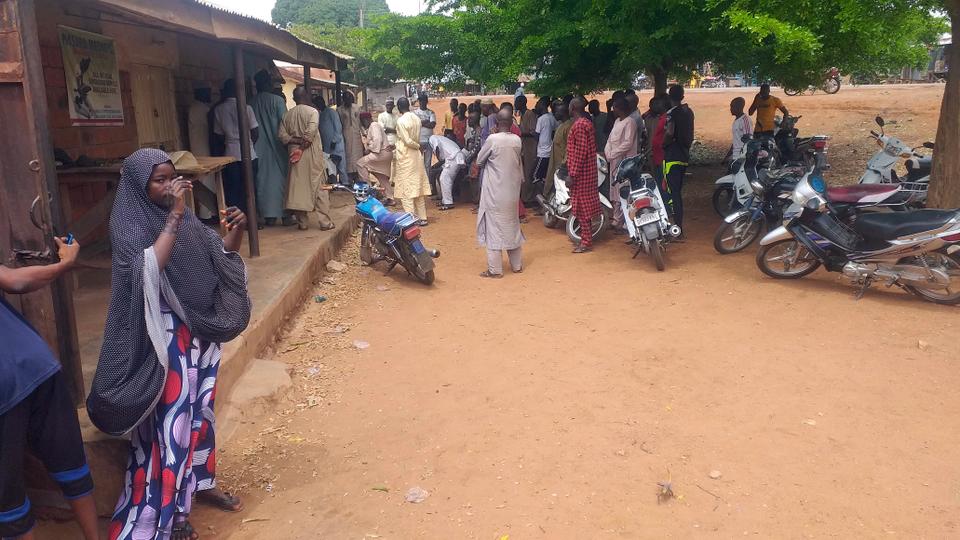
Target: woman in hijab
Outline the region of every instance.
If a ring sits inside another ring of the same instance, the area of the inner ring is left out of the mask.
[[[100,358],[87,404],[89,416],[97,427],[112,435],[131,433],[131,451],[123,489],[109,529],[109,539],[189,540],[199,537],[187,520],[195,491],[207,494],[205,498],[227,510],[240,510],[240,501],[215,488],[214,394],[222,344],[233,339],[247,327],[251,306],[246,287],[246,266],[238,253],[247,216],[234,207],[221,212],[228,233],[222,239],[186,208],[184,197],[192,185],[177,174],[168,154],[156,149],[141,149],[125,159],[110,220],[110,230],[113,253],[111,297]]]

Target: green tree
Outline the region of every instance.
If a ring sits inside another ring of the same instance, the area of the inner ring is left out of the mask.
[[[373,17],[389,13],[389,9],[386,0],[277,0],[271,14],[274,23],[284,27],[296,24],[317,25],[331,25],[343,27],[355,27],[360,26],[360,13],[364,13],[364,25]]]
[[[960,46],[954,44],[949,47],[949,62],[950,69],[940,111],[928,204],[933,207],[948,208],[960,208],[960,73]],[[943,0],[942,7],[949,14],[952,36],[960,35],[960,0]]]
[[[314,44],[344,53],[353,57],[342,74],[344,81],[367,87],[387,87],[400,77],[400,71],[392,63],[374,59],[374,54],[369,48],[367,39],[370,29],[362,28],[339,27],[331,24],[321,25],[296,24],[290,27],[290,31],[299,37]]]

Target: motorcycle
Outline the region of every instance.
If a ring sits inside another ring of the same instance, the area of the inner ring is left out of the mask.
[[[650,174],[642,172],[642,155],[622,160],[616,174],[616,185],[622,184],[618,191],[628,233],[632,242],[637,246],[633,258],[637,257],[642,250],[653,259],[657,271],[665,270],[665,248],[666,244],[680,237],[682,231],[678,225],[672,223],[667,206],[661,194],[658,183]]]
[[[770,169],[797,164],[809,169],[819,159],[821,168],[825,170],[829,169],[829,164],[826,160],[826,141],[830,138],[825,135],[797,138],[798,131],[795,126],[802,116],[787,116],[781,119],[778,115],[775,120],[775,126],[773,140],[774,144],[765,149],[768,159],[761,162],[761,166]],[[744,144],[740,153],[731,163],[728,173],[715,181],[715,188],[712,198],[713,207],[718,216],[725,217],[741,208],[744,192],[738,195],[735,188],[739,177],[742,185],[749,185],[744,181],[745,175],[743,168],[747,153],[747,145]],[[744,136],[743,143],[753,139],[749,136]],[[745,194],[749,194],[751,190],[747,189]]]
[[[549,202],[542,194],[535,195],[542,209],[544,225],[548,228],[556,228],[560,222],[566,222],[566,232],[570,241],[576,245],[580,244],[580,224],[576,217],[572,215],[572,201],[563,176],[559,168],[554,177],[555,191]],[[598,188],[601,205],[601,215],[591,223],[593,238],[599,237],[608,227],[612,218],[612,205],[607,195],[608,191],[608,167],[607,162],[602,156],[597,154]]]
[[[811,85],[805,88],[794,88],[784,87],[784,93],[789,96],[795,96],[803,94],[808,91],[812,94],[819,89],[828,94],[835,94],[840,91],[841,81],[839,74],[839,69],[834,67],[827,71],[823,80],[819,86]]]
[[[932,166],[932,157],[918,153],[919,148],[935,149],[934,143],[926,142],[920,147],[912,148],[897,138],[886,134],[884,130],[885,120],[878,115],[875,120],[880,129],[880,133],[871,130],[870,135],[881,148],[868,161],[866,170],[859,180],[860,184],[901,184],[904,190],[913,192],[914,196],[911,202],[916,206],[921,206],[925,204]],[[907,178],[900,178],[894,168],[901,158],[906,159]]]
[[[838,218],[819,170],[807,178],[801,179],[791,195],[792,205],[785,211],[783,225],[767,234],[762,240],[756,259],[758,267],[768,276],[783,279],[797,279],[812,273],[823,264],[828,271],[840,272],[860,287],[857,297],[861,297],[874,281],[883,281],[888,287],[896,285],[930,302],[953,305],[960,302],[960,210],[917,210],[902,212],[876,212],[859,215],[850,226]]]
[[[360,255],[361,261],[368,265],[372,265],[380,261],[388,261],[387,274],[398,264],[405,268],[408,273],[426,285],[432,284],[435,280],[434,261],[440,254],[438,250],[425,248],[421,240],[421,231],[416,217],[407,212],[390,212],[375,196],[376,189],[361,181],[353,184],[352,188],[336,185],[331,189],[352,192],[356,202],[356,211],[362,221]]]
[[[721,75],[719,76],[707,76],[702,79],[701,84],[701,88],[726,88],[728,85],[726,76]]]

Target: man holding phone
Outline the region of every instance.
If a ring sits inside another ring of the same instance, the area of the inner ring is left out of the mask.
[[[4,299],[3,294],[24,294],[41,289],[75,266],[80,246],[69,237],[55,239],[59,249],[59,261],[50,265],[13,268],[0,265],[0,343],[7,345],[0,348],[0,537],[33,539],[32,530],[35,523],[24,480],[24,457],[28,449],[42,461],[70,504],[86,540],[98,539],[96,510],[92,495],[93,483],[86,460],[76,410],[69,395],[67,383],[51,350],[31,325]]]

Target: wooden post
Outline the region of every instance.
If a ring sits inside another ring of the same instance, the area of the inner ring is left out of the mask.
[[[55,254],[55,246],[50,235],[64,233],[57,177],[53,161],[53,150],[49,133],[47,103],[35,12],[32,0],[0,0],[0,35],[10,47],[0,47],[0,115],[5,125],[18,128],[0,130],[0,218],[0,264],[12,264],[11,249],[42,251],[49,249]],[[72,282],[69,276],[60,278],[49,287],[27,294],[7,297],[36,328],[58,355],[69,384],[74,403],[79,405],[85,396],[72,295]],[[37,213],[43,225],[42,231],[34,227],[29,216],[31,204],[38,197]]]
[[[339,69],[334,70],[335,78],[335,94],[336,104],[339,106],[342,100],[341,77],[341,73]]]
[[[306,92],[308,99],[312,103],[313,98],[312,91],[312,86],[311,67],[307,65],[304,65],[303,68],[304,88]]]
[[[243,182],[245,186],[248,216],[248,231],[249,253],[252,258],[260,256],[258,229],[257,225],[258,219],[256,204],[254,179],[251,155],[251,147],[250,124],[247,112],[246,80],[244,70],[243,50],[239,45],[234,47],[234,78],[236,82],[237,108]]]

